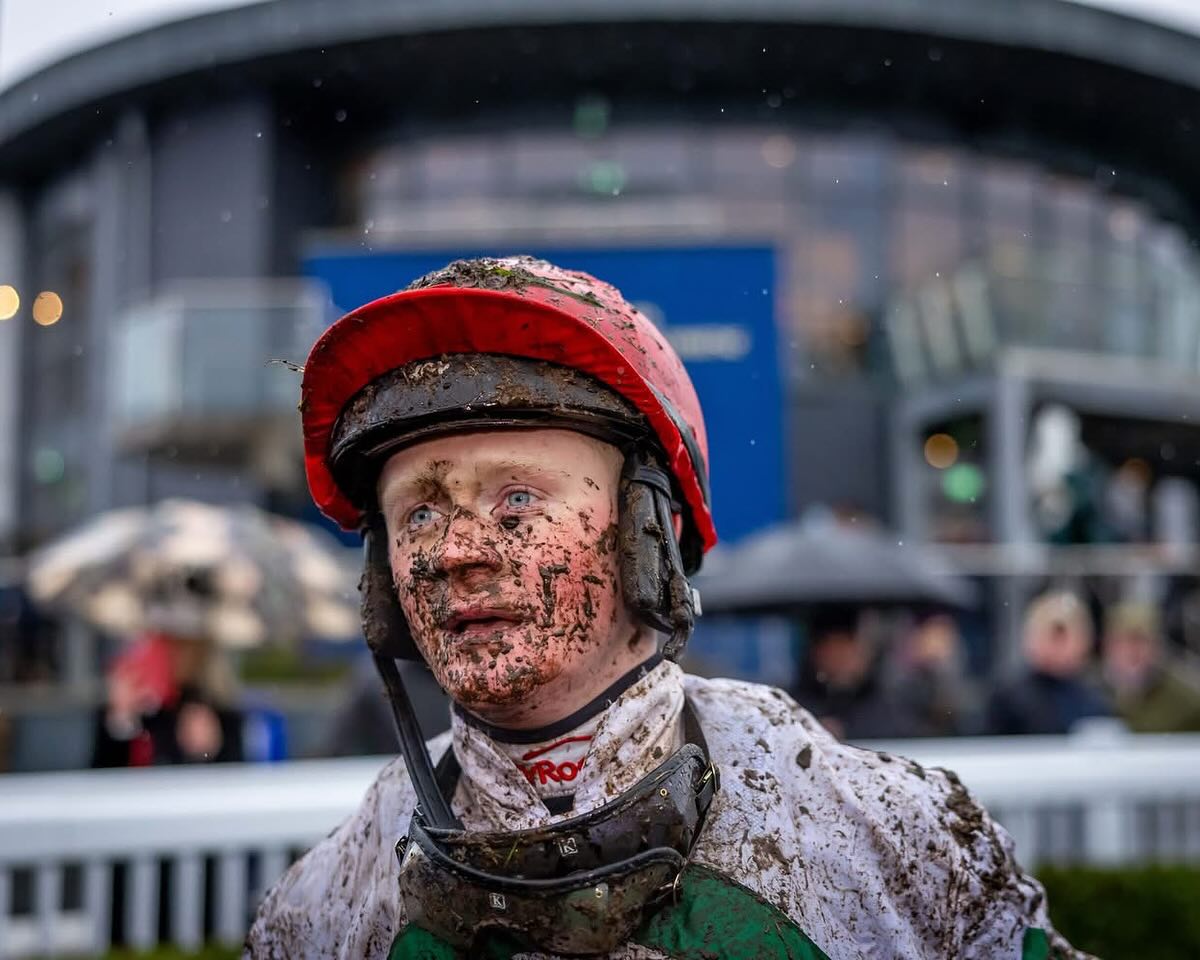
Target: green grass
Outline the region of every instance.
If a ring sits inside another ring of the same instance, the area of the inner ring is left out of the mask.
[[[1118,869],[1044,867],[1036,873],[1047,890],[1052,921],[1060,932],[1076,946],[1106,960],[1197,960],[1200,956],[1200,866],[1149,866]]]

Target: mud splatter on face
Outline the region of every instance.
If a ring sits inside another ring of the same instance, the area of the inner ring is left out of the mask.
[[[397,453],[386,465],[380,480],[380,503],[388,526],[391,564],[397,593],[416,642],[438,681],[457,702],[490,721],[511,726],[536,725],[533,719],[581,705],[652,650],[652,637],[633,622],[622,599],[617,564],[617,493],[622,457],[615,448],[586,436],[562,430],[488,432],[438,438]]]
[[[552,626],[557,602],[554,581],[555,576],[570,573],[570,567],[565,564],[538,565],[542,583],[542,601],[545,626]]]

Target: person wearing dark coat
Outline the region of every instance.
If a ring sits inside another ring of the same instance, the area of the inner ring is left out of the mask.
[[[93,768],[133,767],[214,762],[235,762],[243,760],[243,715],[231,705],[231,675],[219,652],[209,642],[162,633],[149,633],[140,637],[115,661],[107,676],[107,701],[95,716],[92,763]]]
[[[809,621],[810,640],[793,695],[833,734],[843,740],[917,736],[922,732],[918,719],[910,708],[885,681],[879,652],[860,619],[857,609],[849,606],[831,605],[815,611]]]
[[[961,634],[956,618],[946,609],[929,606],[914,608],[908,628],[900,631],[893,655],[888,658],[888,677],[896,696],[919,725],[918,735],[930,737],[949,737],[977,732],[979,711],[973,685],[967,674]]]
[[[1065,734],[1086,718],[1113,716],[1112,707],[1102,692],[1088,682],[1087,675],[1093,639],[1091,616],[1076,595],[1066,592],[1052,592],[1038,598],[1028,607],[1023,630],[1022,647],[1025,663],[1020,672],[998,687],[990,697],[987,710],[987,732],[994,735]]]

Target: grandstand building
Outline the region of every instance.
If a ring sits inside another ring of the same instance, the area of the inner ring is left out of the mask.
[[[1032,421],[1052,401],[1079,413],[1082,443],[1113,471],[1131,462],[1150,490],[1165,477],[1199,480],[1195,426],[1200,404],[1200,34],[1066,0],[809,0],[410,2],[378,0],[273,0],[155,22],[45,61],[0,87],[0,294],[0,450],[0,543],[17,553],[97,510],[174,494],[254,501],[306,515],[294,407],[299,379],[289,367],[336,312],[392,290],[454,254],[532,250],[604,275],[657,317],[690,366],[712,425],[713,484],[719,530],[730,540],[818,505],[876,519],[909,539],[998,546],[1038,542],[1026,461]],[[979,573],[1010,573],[1006,553],[966,551]],[[997,593],[996,612],[1013,607],[1024,584]]]

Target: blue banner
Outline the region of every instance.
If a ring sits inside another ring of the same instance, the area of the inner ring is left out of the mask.
[[[774,315],[774,250],[759,247],[660,248],[546,249],[535,253],[567,268],[583,270],[611,283],[658,324],[681,355],[697,389],[705,415],[710,447],[710,470],[716,525],[722,541],[732,541],[787,516],[784,407]],[[415,278],[458,257],[497,254],[492,250],[431,253],[369,252],[351,248],[314,251],[305,261],[305,273],[327,284],[332,298],[341,313],[402,288]]]

